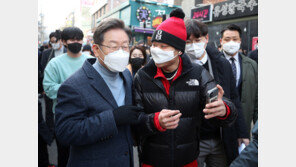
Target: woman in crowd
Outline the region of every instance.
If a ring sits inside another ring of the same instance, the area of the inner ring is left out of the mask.
[[[138,46],[133,46],[130,51],[130,55],[129,62],[130,63],[127,67],[131,73],[133,77],[135,75],[138,70],[146,64],[147,57],[146,55],[146,51],[144,47],[142,46],[140,46],[136,45]]]

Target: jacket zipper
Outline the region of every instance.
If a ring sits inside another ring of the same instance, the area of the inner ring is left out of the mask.
[[[171,83],[169,93],[170,93],[169,100],[169,108],[171,109],[175,109],[175,107],[173,103],[174,100],[173,99],[174,95],[175,97],[174,92],[174,83],[176,81],[174,81],[172,82]],[[175,150],[174,133],[175,129],[172,129],[171,134],[171,142],[172,146],[171,155],[172,167],[174,167],[174,154]]]

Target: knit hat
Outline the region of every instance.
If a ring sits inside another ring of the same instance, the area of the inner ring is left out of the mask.
[[[184,20],[185,15],[182,9],[178,8],[173,10],[170,14],[170,18],[161,23],[154,32],[152,36],[152,41],[165,43],[175,48],[184,52],[186,43],[187,36],[185,24],[183,18]]]

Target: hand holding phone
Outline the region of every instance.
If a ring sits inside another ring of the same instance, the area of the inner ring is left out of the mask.
[[[213,87],[215,88],[208,90],[208,91],[206,95],[206,103],[211,103],[218,100],[218,93],[219,91],[217,87]]]
[[[208,91],[206,97],[207,95],[207,103],[204,110],[203,111],[205,114],[205,118],[208,119],[219,116],[220,117],[224,116],[226,113],[226,108],[222,99],[224,92],[223,88],[219,85],[216,85],[218,86]]]

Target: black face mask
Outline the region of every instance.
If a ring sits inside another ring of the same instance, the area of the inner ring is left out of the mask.
[[[82,44],[80,43],[70,43],[69,45],[68,43],[67,49],[68,47],[69,51],[75,54],[79,53],[81,50]]]
[[[133,69],[137,69],[141,68],[141,67],[144,63],[144,58],[132,58],[130,61],[131,64]]]

